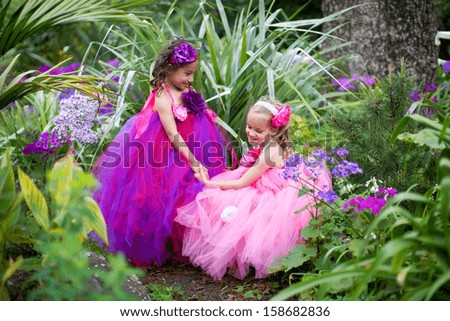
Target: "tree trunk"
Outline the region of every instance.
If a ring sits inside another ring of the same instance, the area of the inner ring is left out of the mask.
[[[337,20],[324,26],[324,33],[339,25],[348,22],[332,34],[346,41],[351,41],[350,45],[338,50],[334,50],[326,54],[326,58],[334,58],[345,55],[352,54],[358,54],[362,59],[353,60],[345,64],[349,73],[379,77],[387,75],[390,69],[395,71],[400,69],[401,59],[404,58],[408,73],[414,76],[420,81],[435,82],[437,78],[436,67],[437,69],[438,48],[434,43],[435,36],[438,30],[437,19],[431,0],[350,0],[346,1],[334,0],[322,0],[322,11],[325,16],[355,5],[362,5],[347,12]],[[330,47],[337,44],[335,40],[325,42],[325,47]]]

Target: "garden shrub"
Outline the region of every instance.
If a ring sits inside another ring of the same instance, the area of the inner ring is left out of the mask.
[[[400,190],[405,190],[415,184],[419,184],[419,190],[423,192],[432,185],[436,166],[436,153],[423,146],[414,145],[410,142],[400,141],[391,142],[391,135],[397,124],[409,110],[413,102],[410,96],[415,87],[414,80],[402,72],[398,74],[392,74],[385,78],[380,80],[374,88],[365,90],[362,95],[360,106],[336,111],[330,122],[330,126],[338,131],[338,136],[341,140],[341,145],[349,150],[354,161],[358,163],[364,170],[364,175],[355,178],[355,182],[362,183],[374,177],[382,181],[387,186],[392,186]],[[420,127],[415,124],[411,124],[411,131],[416,133]]]

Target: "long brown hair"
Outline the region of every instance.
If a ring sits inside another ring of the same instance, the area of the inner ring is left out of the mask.
[[[158,56],[155,62],[155,65],[152,74],[153,78],[150,82],[154,89],[158,90],[162,89],[162,83],[164,82],[169,71],[175,71],[183,65],[171,64],[169,61],[170,56],[174,53],[174,48],[184,42],[185,42],[184,38],[180,37],[172,37],[171,41],[165,47]]]

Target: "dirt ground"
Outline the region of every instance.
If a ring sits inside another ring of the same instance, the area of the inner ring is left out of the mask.
[[[260,300],[265,301],[270,299],[279,289],[280,280],[279,276],[275,275],[262,279],[255,279],[251,273],[243,280],[236,279],[230,275],[226,275],[221,281],[214,280],[200,269],[189,264],[185,264],[174,262],[169,262],[160,267],[152,267],[147,269],[145,276],[140,277],[140,281],[145,285],[149,286],[151,295],[153,300],[158,300],[158,296],[164,292],[171,292],[173,300],[225,301]]]
[[[288,285],[284,273],[273,274],[263,279],[255,279],[252,270],[244,280],[237,279],[227,273],[221,281],[214,280],[200,269],[189,264],[172,261],[167,261],[161,268],[155,265],[145,269],[144,274],[137,279],[129,277],[124,285],[124,289],[139,300],[170,301],[267,301],[275,294]],[[17,271],[8,281],[6,285],[10,296],[10,300],[19,301],[27,299],[27,291],[23,286],[31,276],[31,272]],[[91,267],[108,267],[108,262],[104,256],[96,252],[91,252],[89,256]],[[88,285],[93,291],[102,291],[102,286],[94,277]]]

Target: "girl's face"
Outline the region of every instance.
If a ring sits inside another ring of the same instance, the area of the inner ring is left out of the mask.
[[[188,64],[180,66],[178,69],[169,71],[167,75],[167,81],[173,85],[177,90],[183,91],[191,85],[194,80],[194,74],[197,69],[198,65],[198,61]]]
[[[269,141],[271,136],[275,133],[276,129],[272,126],[270,122],[271,120],[270,116],[263,113],[258,113],[251,109],[248,114],[247,117],[246,133],[248,138],[249,143],[252,145],[258,145],[262,146]]]

